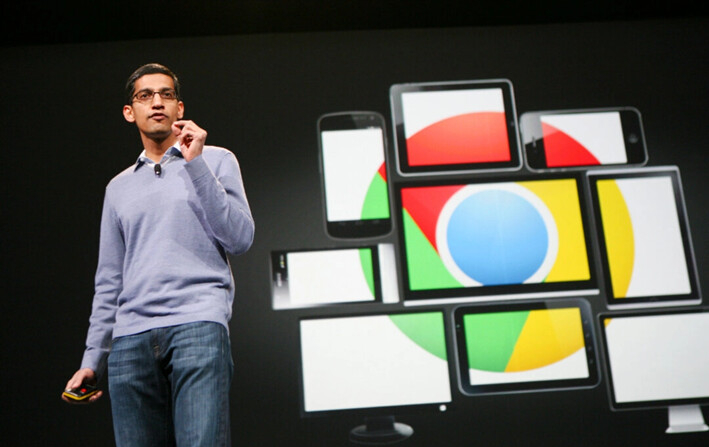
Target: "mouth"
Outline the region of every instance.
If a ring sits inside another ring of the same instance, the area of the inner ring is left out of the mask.
[[[153,120],[161,121],[167,118],[167,117],[165,114],[161,113],[154,113],[149,116],[150,119],[155,119]]]

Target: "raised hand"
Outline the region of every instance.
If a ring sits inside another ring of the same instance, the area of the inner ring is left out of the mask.
[[[201,154],[207,137],[207,132],[198,126],[193,121],[187,120],[178,120],[172,124],[172,132],[177,137],[183,157],[188,162]]]

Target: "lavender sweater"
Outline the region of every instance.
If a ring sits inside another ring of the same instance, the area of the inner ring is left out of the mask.
[[[247,251],[253,241],[254,224],[245,194],[238,162],[232,153],[222,148],[206,146],[202,154],[187,164],[176,147],[170,148],[163,159],[161,176],[157,176],[153,168],[140,160],[111,180],[106,189],[103,209],[98,263],[95,280],[95,293],[84,355],[81,366],[91,368],[99,375],[103,374],[112,339],[153,329],[198,321],[213,321],[228,327],[233,304],[234,284],[227,253],[238,254]]]

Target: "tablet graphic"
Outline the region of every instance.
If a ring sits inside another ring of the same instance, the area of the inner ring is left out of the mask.
[[[395,84],[390,89],[393,120],[395,128],[395,150],[397,157],[397,169],[401,175],[447,174],[493,170],[515,170],[521,168],[521,160],[512,85],[507,79],[477,81]]]
[[[456,309],[454,316],[455,320],[459,375],[462,392],[471,395],[489,393],[536,391],[565,388],[590,387],[597,385],[599,377],[594,342],[590,306],[583,300],[555,300],[507,304],[462,306]]]
[[[379,244],[345,248],[280,251],[272,251],[271,258],[272,305],[275,310],[349,303],[399,302],[394,249],[392,244]]]
[[[608,306],[625,305],[645,306],[660,305],[698,304],[701,299],[689,229],[678,167],[658,167],[608,171],[595,171],[588,175],[604,273]]]
[[[482,180],[423,182],[396,185],[396,198],[399,217],[403,294],[407,304],[427,304],[432,301],[455,302],[509,298],[525,298],[537,296],[561,296],[593,294],[598,292],[587,232],[586,208],[581,190],[581,177],[571,176],[547,175],[512,179],[505,181]]]

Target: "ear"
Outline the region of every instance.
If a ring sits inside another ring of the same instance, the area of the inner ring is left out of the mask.
[[[181,101],[178,102],[177,119],[180,120],[183,118],[184,114],[184,103]]]
[[[134,123],[136,121],[133,112],[132,106],[128,105],[124,105],[123,110],[123,115],[126,121],[130,123]]]

